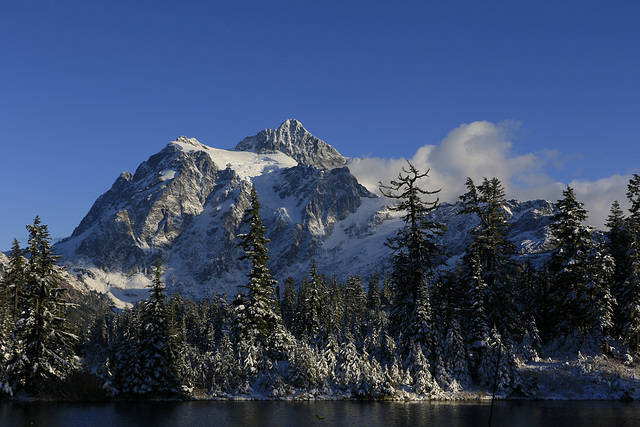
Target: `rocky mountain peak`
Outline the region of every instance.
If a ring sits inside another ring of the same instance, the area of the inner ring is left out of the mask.
[[[237,144],[235,148],[236,151],[250,151],[262,154],[281,152],[296,160],[300,164],[316,167],[322,169],[332,169],[346,165],[346,160],[335,148],[309,133],[300,122],[294,119],[289,119],[282,123],[278,129],[266,129],[253,136],[247,137]]]
[[[189,138],[185,136],[181,136],[176,139],[177,140],[172,141],[169,145],[176,145],[184,147],[184,146],[188,146],[192,148],[199,149],[206,149],[207,147],[203,144],[199,142],[196,138]]]

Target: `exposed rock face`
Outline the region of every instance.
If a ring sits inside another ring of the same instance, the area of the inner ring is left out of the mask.
[[[190,219],[202,213],[207,199],[219,178],[219,170],[208,155],[201,151],[182,152],[175,144],[169,144],[166,148],[139,166],[135,174],[122,173],[107,193],[100,196],[70,238],[58,243],[59,248],[66,252],[71,245],[78,243],[73,252],[76,258],[89,259],[95,267],[111,270],[115,269],[130,272],[141,266],[148,265],[155,254],[149,248],[168,248],[184,230]]]
[[[390,264],[389,249],[383,244],[403,224],[385,205],[388,201],[371,193],[362,186],[344,165],[344,158],[332,147],[311,135],[297,121],[289,120],[277,130],[266,130],[241,142],[234,151],[215,149],[185,137],[178,138],[138,167],[135,174],[124,172],[106,193],[100,196],[72,235],[57,244],[56,248],[75,274],[93,288],[122,301],[133,301],[148,294],[144,286],[149,283],[151,269],[159,257],[167,270],[164,278],[171,293],[176,290],[193,297],[210,296],[215,292],[224,290],[232,296],[237,286],[245,283],[249,267],[248,260],[238,261],[242,253],[235,236],[246,231],[243,215],[249,204],[251,186],[255,186],[261,203],[261,214],[269,239],[270,269],[279,282],[290,276],[300,280],[309,270],[311,261],[316,260],[319,271],[341,279],[357,274],[367,278],[377,268],[383,271]],[[522,203],[511,201],[508,208],[512,216],[511,238],[526,254],[544,251],[549,216],[554,210],[549,202],[537,201]],[[459,257],[470,239],[469,232],[478,222],[473,218],[459,214],[461,204],[443,204],[433,215],[434,220],[447,224],[449,231],[441,239],[454,260]]]
[[[260,154],[266,154],[278,152],[284,153],[296,160],[299,164],[328,169],[344,166],[347,162],[336,149],[311,134],[296,120],[286,120],[277,130],[266,129],[254,136],[248,137],[238,143],[235,149],[242,151],[253,151]]]

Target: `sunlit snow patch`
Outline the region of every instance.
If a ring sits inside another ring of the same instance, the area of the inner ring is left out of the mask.
[[[160,180],[164,181],[171,180],[175,177],[176,173],[177,173],[176,170],[170,169],[165,169],[159,173],[160,177]]]

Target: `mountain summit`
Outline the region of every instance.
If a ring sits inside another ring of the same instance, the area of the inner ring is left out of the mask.
[[[280,125],[279,129],[266,129],[253,136],[247,137],[236,145],[235,150],[240,151],[251,151],[262,154],[281,152],[296,160],[300,164],[325,169],[331,169],[344,166],[347,160],[333,147],[309,133],[300,122],[294,119],[289,119]]]
[[[250,203],[251,188],[255,186],[261,205],[260,213],[269,240],[270,270],[279,283],[290,276],[299,281],[308,273],[313,260],[319,271],[344,281],[350,274],[367,278],[377,269],[383,273],[390,263],[389,249],[383,243],[402,226],[397,213],[387,209],[388,200],[377,196],[363,187],[344,165],[346,161],[334,148],[312,135],[296,120],[287,120],[276,130],[265,130],[240,142],[234,151],[210,147],[193,138],[179,137],[140,165],[134,173],[124,172],[115,181],[111,188],[99,197],[70,237],[59,242],[56,247],[73,274],[91,288],[110,296],[116,305],[146,297],[152,269],[159,258],[166,269],[164,279],[170,291],[197,298],[224,291],[233,296],[238,286],[246,283],[250,266],[238,244],[237,235],[248,231],[242,217]],[[537,253],[544,250],[548,220],[553,211],[552,203],[541,201],[520,203],[512,200],[508,205],[512,223],[510,239],[525,253]],[[460,214],[461,204],[444,204],[433,214],[433,221],[449,224],[449,231],[441,238],[455,262],[469,242],[469,231],[478,224],[476,218]]]

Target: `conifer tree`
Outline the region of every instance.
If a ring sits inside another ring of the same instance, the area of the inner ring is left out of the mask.
[[[485,310],[485,302],[484,297],[487,285],[484,281],[482,271],[482,266],[478,250],[473,248],[465,254],[465,262],[468,266],[463,272],[463,280],[466,285],[465,302],[463,314],[464,326],[467,333],[467,339],[471,356],[472,371],[476,374],[479,364],[488,348],[489,332]]]
[[[350,276],[347,280],[345,287],[345,293],[344,310],[347,323],[352,329],[361,327],[364,323],[367,310],[367,297],[363,287],[361,278],[358,276]]]
[[[251,259],[252,266],[248,275],[249,283],[245,285],[247,293],[244,302],[244,321],[240,323],[240,336],[253,335],[258,339],[263,340],[270,335],[282,320],[276,309],[277,302],[274,293],[276,281],[272,276],[267,265],[269,259],[267,245],[269,241],[265,236],[266,229],[263,225],[260,214],[260,205],[255,187],[251,189],[251,203],[245,214],[244,222],[249,225],[249,232],[238,236],[240,240],[240,245],[245,253],[240,259]]]
[[[623,332],[622,328],[625,318],[624,289],[624,285],[630,271],[628,252],[631,242],[628,221],[618,202],[614,201],[611,208],[610,213],[605,224],[608,229],[607,236],[607,250],[613,259],[614,265],[614,270],[611,282],[610,290],[613,297],[618,303],[613,307],[613,322],[616,335],[621,336]]]
[[[466,185],[468,191],[460,198],[464,204],[464,208],[461,213],[475,215],[480,221],[479,225],[471,232],[473,239],[462,262],[466,261],[465,268],[469,270],[473,268],[468,262],[477,257],[481,274],[482,281],[486,286],[482,300],[489,325],[495,325],[503,331],[509,331],[518,324],[517,311],[515,304],[516,297],[510,276],[514,266],[512,258],[516,252],[514,244],[507,239],[507,231],[510,226],[508,213],[506,206],[505,191],[500,181],[496,178],[489,179],[484,178],[482,185],[476,186],[471,178],[467,178]]]
[[[458,321],[454,318],[452,319],[450,327],[447,332],[444,345],[445,351],[444,358],[447,365],[447,369],[452,379],[463,385],[471,384],[471,379],[469,371],[469,363],[465,344]]]
[[[564,198],[555,203],[558,213],[552,217],[550,228],[556,243],[556,247],[552,253],[549,265],[549,272],[551,276],[552,292],[555,301],[554,310],[554,319],[556,323],[557,331],[568,333],[578,330],[585,333],[589,323],[588,313],[585,309],[590,303],[586,287],[589,280],[589,254],[593,251],[594,247],[591,228],[583,224],[587,217],[587,212],[576,198],[573,190],[569,185],[563,193]]]
[[[430,304],[428,290],[424,284],[419,291],[412,318],[412,322],[407,329],[409,339],[416,345],[420,346],[425,356],[428,360],[435,361],[435,343],[436,335],[434,326],[431,306]]]
[[[9,256],[9,267],[3,280],[3,290],[5,299],[8,307],[7,320],[11,320],[11,330],[12,330],[20,312],[26,303],[26,277],[24,252],[20,247],[18,240],[14,239],[11,252]]]
[[[405,363],[406,370],[410,375],[413,380],[413,388],[415,393],[428,396],[437,393],[442,390],[431,374],[431,366],[428,360],[425,356],[420,345],[416,343],[412,343],[410,346],[410,350]]]
[[[301,336],[303,335],[313,340],[317,340],[321,331],[321,325],[323,316],[330,313],[323,313],[323,307],[325,298],[326,290],[323,277],[319,274],[314,260],[312,260],[312,264],[310,272],[310,280],[304,279],[300,290],[298,294],[297,305],[297,311],[294,326],[297,334]]]
[[[162,271],[160,259],[154,269],[153,283],[149,289],[149,297],[144,303],[141,314],[140,343],[141,374],[144,381],[141,389],[142,393],[151,396],[168,396],[180,393],[180,381],[177,374],[176,362],[173,358],[175,350],[171,349],[171,339],[170,332],[172,328],[170,324],[167,309],[167,300],[164,283],[161,278]]]
[[[628,266],[629,270],[624,285],[621,304],[624,313],[623,328],[625,340],[634,351],[640,352],[640,175],[634,174],[630,180],[628,187],[627,197],[631,204],[628,228],[629,229],[630,241],[627,252]]]
[[[112,377],[112,383],[114,390],[117,395],[131,397],[142,394],[147,391],[143,384],[145,380],[142,367],[143,362],[140,356],[140,344],[139,340],[140,330],[140,306],[136,305],[132,309],[128,309],[118,315],[114,321],[115,331],[113,340],[111,361]]]
[[[14,384],[22,386],[31,393],[38,393],[47,382],[64,379],[69,372],[76,367],[74,347],[80,338],[71,332],[65,317],[68,309],[71,305],[63,300],[65,289],[61,287],[63,280],[56,269],[59,256],[54,254],[47,225],[41,223],[40,218],[36,215],[33,225],[28,225],[29,236],[27,252],[28,260],[25,266],[26,277],[25,302],[18,313],[13,338],[13,355],[8,364],[8,372]]]
[[[523,336],[520,346],[520,356],[526,361],[537,361],[541,355],[541,342],[535,319],[533,315]]]
[[[607,251],[603,242],[594,242],[592,249],[588,256],[589,273],[587,279],[583,309],[586,313],[587,320],[586,325],[589,334],[595,339],[597,344],[608,348],[608,344],[612,337],[614,308],[617,304],[616,300],[611,291],[612,278],[615,270],[614,261]]]
[[[387,273],[384,277],[382,286],[380,290],[380,303],[382,308],[388,311],[394,304],[396,299],[396,293],[392,285],[392,281],[391,274]]]
[[[408,349],[409,339],[405,336],[408,328],[412,324],[419,292],[422,287],[429,288],[434,279],[440,256],[443,254],[443,248],[435,242],[435,237],[444,234],[445,226],[430,220],[427,215],[438,207],[439,199],[427,202],[422,200],[422,196],[433,196],[441,190],[428,191],[417,186],[420,180],[428,177],[429,171],[422,173],[407,161],[408,167],[403,167],[396,180],[392,180],[389,185],[380,184],[380,191],[387,197],[400,202],[390,209],[405,213],[402,217],[404,225],[393,238],[389,238],[385,244],[393,251],[393,264],[392,279],[396,295],[391,311],[390,322],[392,332],[404,343],[403,347]],[[428,291],[422,297],[429,299]]]
[[[371,310],[375,312],[379,311],[381,307],[380,288],[380,274],[377,267],[375,273],[370,277],[368,282],[367,301],[367,307]]]
[[[283,298],[281,302],[281,312],[284,325],[291,330],[296,310],[296,299],[295,282],[292,277],[289,277],[284,280],[285,285]]]

